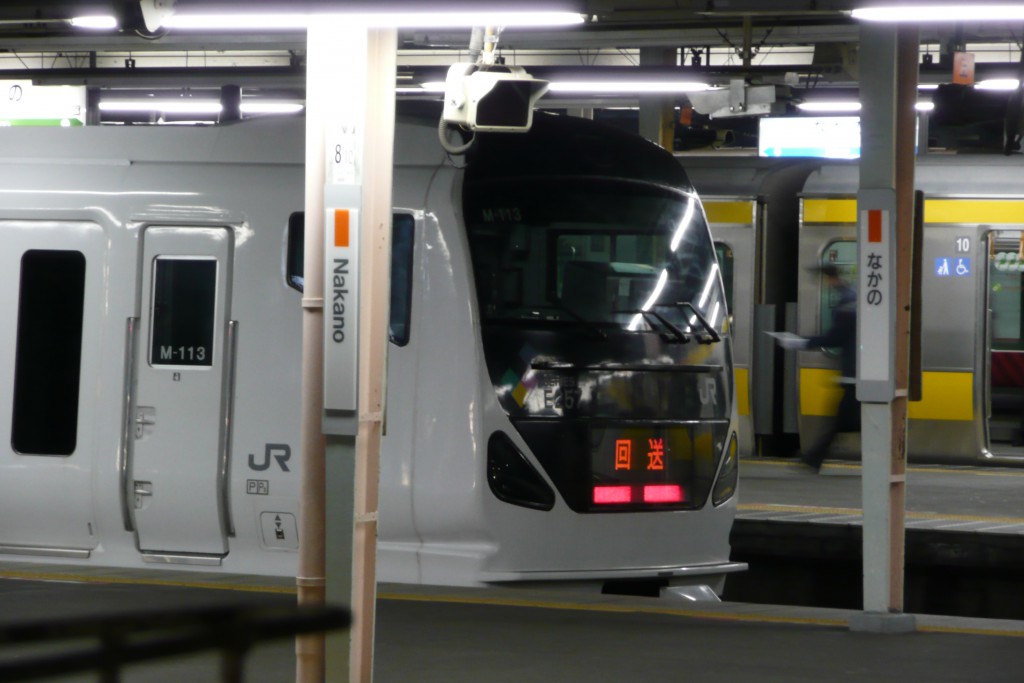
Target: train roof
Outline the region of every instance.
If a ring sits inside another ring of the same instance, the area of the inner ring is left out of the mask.
[[[557,175],[564,177],[610,177],[640,181],[692,191],[692,186],[686,173],[669,152],[637,135],[588,119],[537,112],[533,118],[533,125],[529,134],[478,134],[478,140],[467,154],[468,173],[472,180],[496,180],[529,176]]]
[[[923,191],[926,195],[958,197],[1005,197],[1009,196],[1024,197],[1024,165],[1020,157],[1010,157],[995,155],[944,155],[934,154],[917,158],[915,169],[915,188]],[[859,165],[855,164],[826,164],[809,176],[803,194],[808,195],[853,195],[859,190]]]
[[[64,128],[36,127],[0,128],[0,164],[9,165],[50,163],[65,164],[197,163],[201,164],[303,165],[305,161],[305,117],[301,116],[256,118],[218,126],[99,126]],[[557,168],[557,175],[626,178],[693,190],[686,173],[668,152],[636,135],[585,119],[537,113],[530,134],[480,134],[465,157],[474,179],[549,174]],[[446,155],[438,141],[439,108],[399,106],[395,126],[395,163],[401,166],[435,166],[444,162]]]
[[[817,159],[787,158],[783,159],[755,157],[676,156],[677,160],[684,166],[697,192],[703,197],[715,196],[742,199],[782,199],[791,198],[801,191],[809,174],[829,161]]]
[[[305,116],[263,117],[218,126],[96,126],[65,128],[45,127],[18,127],[0,128],[0,164],[14,164],[50,162],[87,164],[170,163],[284,165],[303,165],[305,161]],[[396,123],[396,162],[403,164],[438,164],[445,158],[436,136],[437,118],[432,122],[424,117],[402,117]]]

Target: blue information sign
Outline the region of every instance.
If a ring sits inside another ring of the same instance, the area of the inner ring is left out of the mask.
[[[963,277],[971,274],[971,259],[966,257],[938,257],[935,261],[935,270],[934,272],[937,277]]]

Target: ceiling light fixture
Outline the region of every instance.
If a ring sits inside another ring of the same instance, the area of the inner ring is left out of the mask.
[[[549,86],[549,92],[554,94],[571,93],[618,94],[641,94],[645,93],[660,94],[686,93],[707,91],[712,87],[705,83],[688,81],[626,81],[552,81]]]
[[[922,23],[968,21],[972,22],[985,21],[1007,21],[1024,19],[1024,5],[1020,4],[989,5],[964,2],[958,5],[913,5],[907,4],[858,8],[851,11],[851,16],[858,20],[882,22],[907,22]]]
[[[276,101],[267,100],[263,101],[240,102],[240,112],[247,114],[287,114],[298,113],[304,109],[304,105],[298,102]]]
[[[647,82],[639,81],[556,81],[549,82],[548,94],[586,94],[627,95],[651,93],[664,94],[702,92],[712,88],[707,84],[698,82],[680,81]],[[423,82],[420,86],[421,92],[441,93],[445,92],[445,83],[440,81]]]
[[[813,101],[800,103],[796,106],[802,111],[817,113],[848,113],[861,111],[861,103],[856,101],[826,101]]]
[[[998,91],[1011,91],[1015,90],[1019,87],[1019,83],[1018,79],[1002,78],[1000,79],[988,79],[977,82],[974,87],[979,90]]]
[[[339,13],[335,15],[348,22],[361,24],[370,27],[465,27],[488,26],[522,27],[562,26],[580,24],[584,22],[583,16],[577,13],[560,11],[507,11],[503,12],[419,12]],[[320,20],[324,15],[295,13],[263,14],[196,14],[173,14],[163,19],[162,26],[166,28],[185,30],[305,30],[311,22]]]
[[[220,102],[213,100],[164,100],[150,99],[148,100],[102,100],[98,105],[99,110],[105,112],[119,112],[123,113],[138,112],[159,112],[179,114],[218,114],[223,110]]]
[[[107,15],[89,15],[85,16],[72,17],[68,22],[72,27],[85,29],[102,30],[110,30],[118,27],[117,19],[113,16]]]

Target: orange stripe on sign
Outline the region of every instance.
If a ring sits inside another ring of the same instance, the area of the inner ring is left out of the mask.
[[[350,243],[350,213],[348,209],[336,209],[334,220],[334,247],[349,247]]]
[[[868,242],[882,242],[882,210],[868,210]]]

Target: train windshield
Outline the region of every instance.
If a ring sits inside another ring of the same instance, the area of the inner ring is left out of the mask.
[[[725,299],[713,245],[702,209],[696,197],[649,184],[598,179],[575,180],[534,178],[529,180],[480,183],[467,190],[468,231],[482,320],[526,327],[568,325],[602,334],[612,329],[634,332],[655,332],[679,341],[716,339],[726,316]]]

